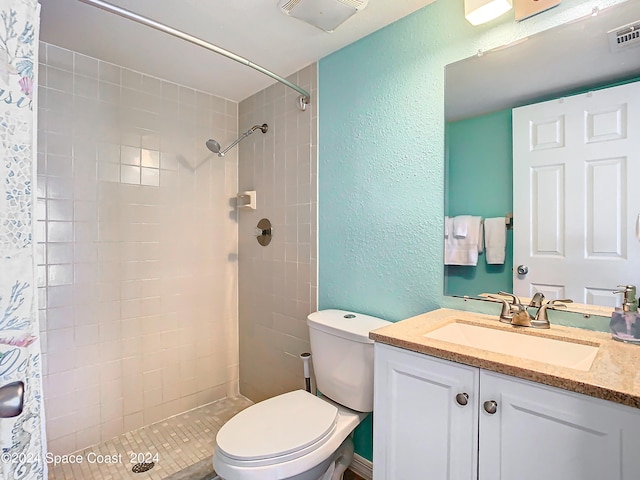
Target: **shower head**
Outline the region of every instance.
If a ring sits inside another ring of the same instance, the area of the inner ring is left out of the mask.
[[[265,123],[261,125],[255,125],[245,132],[236,140],[226,148],[222,151],[220,144],[216,140],[212,139],[207,140],[206,143],[207,148],[213,153],[217,154],[219,157],[223,157],[226,152],[232,148],[242,140],[253,133],[254,131],[259,130],[263,133],[266,133],[268,130],[268,124]]]
[[[265,123],[261,125],[254,125],[247,134],[253,133],[254,130],[260,129],[262,133],[266,133],[268,130],[268,124]]]
[[[221,147],[219,143],[215,140],[214,139],[210,139],[206,141],[206,145],[209,150],[214,153],[219,154],[220,154]]]

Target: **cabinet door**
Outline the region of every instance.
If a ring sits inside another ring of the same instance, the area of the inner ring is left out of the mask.
[[[479,480],[638,480],[640,473],[640,411],[598,399],[486,371],[480,371]],[[495,414],[487,414],[483,403],[492,399],[498,404]]]
[[[479,369],[438,359],[377,343],[375,347],[374,444],[374,480],[410,480],[417,479],[452,480],[469,480],[477,478],[477,433],[478,403],[477,398]],[[467,405],[462,405],[455,399],[459,393],[468,394]]]

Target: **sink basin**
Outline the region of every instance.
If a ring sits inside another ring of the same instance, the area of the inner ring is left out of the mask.
[[[533,360],[562,367],[585,371],[589,370],[598,351],[598,347],[590,345],[559,340],[463,323],[454,322],[446,325],[424,335],[424,337],[512,356]]]

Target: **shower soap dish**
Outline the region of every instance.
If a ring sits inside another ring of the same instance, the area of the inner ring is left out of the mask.
[[[236,199],[236,204],[238,208],[256,209],[256,191],[245,191],[244,192],[240,192],[236,195],[237,201]]]

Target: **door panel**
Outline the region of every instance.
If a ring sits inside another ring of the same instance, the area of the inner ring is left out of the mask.
[[[565,208],[564,204],[565,194],[564,190],[565,178],[563,165],[532,167],[532,215],[536,228],[531,230],[532,237],[530,241],[532,245],[531,255],[536,256],[547,255],[564,257],[565,244],[564,237],[564,218]]]
[[[603,108],[599,110],[585,108],[586,132],[586,142],[591,143],[622,139],[626,138],[627,134],[627,120],[626,115],[627,107],[626,103],[621,105],[614,105],[608,108]]]
[[[545,118],[530,122],[530,142],[532,151],[544,150],[564,147],[565,143],[565,127],[564,116],[562,115],[553,118]]]
[[[627,198],[625,194],[626,164],[626,158],[617,158],[590,160],[586,162],[586,220],[586,255],[588,259],[604,258],[602,259],[615,258],[623,260],[626,256],[627,225],[624,221],[624,213],[627,209]]]

